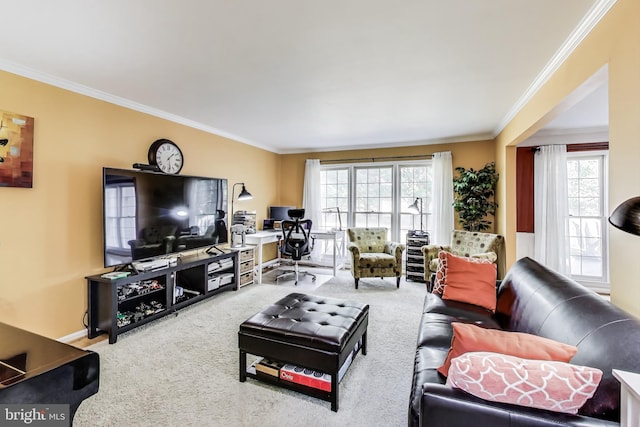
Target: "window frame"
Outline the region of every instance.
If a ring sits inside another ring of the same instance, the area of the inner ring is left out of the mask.
[[[389,238],[394,241],[406,242],[406,233],[403,232],[401,215],[407,214],[408,205],[403,207],[401,190],[402,180],[401,171],[402,167],[424,167],[431,168],[431,173],[427,170],[425,187],[426,191],[423,202],[423,211],[425,230],[431,232],[428,228],[432,205],[430,201],[432,196],[433,175],[432,171],[433,165],[432,159],[424,159],[420,160],[391,161],[379,162],[364,162],[331,164],[321,165],[321,171],[346,169],[348,173],[348,211],[344,213],[341,209],[342,225],[343,229],[354,226],[356,215],[356,174],[358,170],[365,169],[391,167],[392,179],[392,192],[390,229]],[[323,212],[323,221],[321,226],[325,225],[325,219],[329,214],[336,215],[335,210],[331,212]],[[326,197],[322,197],[321,204],[323,210],[335,207],[333,206],[325,206]],[[416,218],[416,223],[419,224],[419,218]]]
[[[610,290],[610,281],[609,242],[608,211],[609,190],[608,179],[608,150],[588,150],[584,151],[567,151],[567,168],[570,160],[595,158],[599,160],[600,164],[600,181],[599,185],[601,194],[600,195],[601,212],[599,216],[586,216],[583,218],[601,218],[602,222],[601,235],[603,275],[598,277],[594,276],[570,274],[572,278],[585,286],[598,292],[608,293]]]

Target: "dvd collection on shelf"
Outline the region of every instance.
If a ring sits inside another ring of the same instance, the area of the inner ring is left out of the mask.
[[[264,376],[278,378],[281,380],[295,383],[324,391],[331,392],[331,376],[325,373],[287,363],[271,360],[263,357],[259,357],[247,368],[247,372],[255,375],[259,377]],[[354,349],[349,355],[341,367],[338,374],[338,382],[340,382],[350,365],[361,345],[361,340],[356,345]]]

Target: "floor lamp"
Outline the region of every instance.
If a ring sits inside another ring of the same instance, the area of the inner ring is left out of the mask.
[[[609,223],[621,230],[634,235],[640,235],[640,197],[633,197],[620,204],[613,212],[609,218]]]
[[[244,182],[240,182],[233,184],[232,188],[231,209],[232,225],[236,222],[234,221],[235,215],[234,207],[235,193],[235,188],[241,184],[242,188],[237,198],[238,201],[249,200],[253,198],[252,194],[247,191]]]
[[[417,197],[414,202],[414,203],[407,207],[408,211],[413,214],[418,214],[420,217],[420,230],[412,230],[411,232],[413,236],[425,236],[429,234],[423,230],[423,202],[421,197]]]
[[[234,209],[235,191],[236,186],[243,186],[237,198],[238,201],[249,200],[254,197],[246,190],[245,183],[242,182],[233,184],[232,188],[231,209],[231,227],[230,225],[231,237],[230,235],[231,246],[234,247],[234,235],[241,236],[241,240],[244,241],[245,228],[244,227],[244,220],[240,225],[236,226],[236,217]]]

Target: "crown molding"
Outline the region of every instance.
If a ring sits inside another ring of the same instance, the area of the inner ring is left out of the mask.
[[[561,65],[592,30],[618,0],[600,0],[593,5],[589,12],[581,21],[568,38],[553,56],[523,94],[500,122],[494,131],[493,137],[497,136],[533,97],[540,89],[558,69]]]
[[[519,144],[518,147],[561,144],[570,144],[589,143],[609,141],[609,130],[607,126],[602,127],[596,127],[577,129],[544,129],[538,132],[533,136],[526,140],[523,144]]]
[[[286,150],[282,150],[275,152],[278,154],[296,154],[318,152],[347,151],[350,150],[363,150],[376,149],[393,148],[415,146],[424,146],[429,145],[484,141],[495,139],[491,132],[458,136],[444,138],[424,140],[406,141],[397,141],[374,144],[351,146],[353,145],[331,146],[320,148],[306,148]]]
[[[37,81],[66,90],[93,98],[156,117],[199,130],[259,148],[268,151],[275,152],[275,148],[265,146],[231,133],[203,124],[199,122],[142,104],[117,96],[83,85],[49,74],[38,71],[0,58],[0,70],[1,70]]]

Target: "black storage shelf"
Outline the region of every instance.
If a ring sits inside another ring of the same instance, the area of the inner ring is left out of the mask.
[[[277,377],[266,375],[255,374],[247,371],[247,377],[288,389],[322,400],[331,402],[331,394],[330,392],[289,381],[283,380]]]
[[[208,296],[213,296],[211,295],[207,295],[207,296],[200,294],[202,295],[195,295],[185,299],[183,299],[172,304],[172,311],[176,311],[204,299]]]
[[[153,295],[160,292],[165,291],[166,291],[166,286],[161,287],[163,288],[153,290],[142,294],[138,294],[121,300],[120,299],[118,300],[119,304],[121,304],[141,299],[150,295]]]
[[[162,317],[170,313],[166,309],[164,310],[145,317],[136,322],[132,322],[126,325],[117,328],[118,334],[123,333],[135,328],[156,320]]]
[[[109,335],[109,343],[114,344],[117,340],[118,335],[158,319],[185,307],[225,291],[238,289],[239,279],[239,269],[238,254],[235,250],[222,254],[210,255],[205,252],[180,257],[176,265],[161,269],[134,274],[113,280],[97,275],[87,277],[88,317],[88,338],[93,338],[105,333]],[[227,259],[232,259],[232,266],[224,270],[234,273],[232,283],[208,291],[208,268],[210,264]],[[136,305],[140,303],[148,304],[152,301],[156,301],[163,306],[164,310],[154,313],[122,326],[118,326],[118,312],[135,312]],[[118,298],[118,288],[146,280],[156,280],[163,288],[156,289],[120,300]],[[177,302],[174,297],[176,286],[199,293],[198,295],[185,293],[190,297]]]

